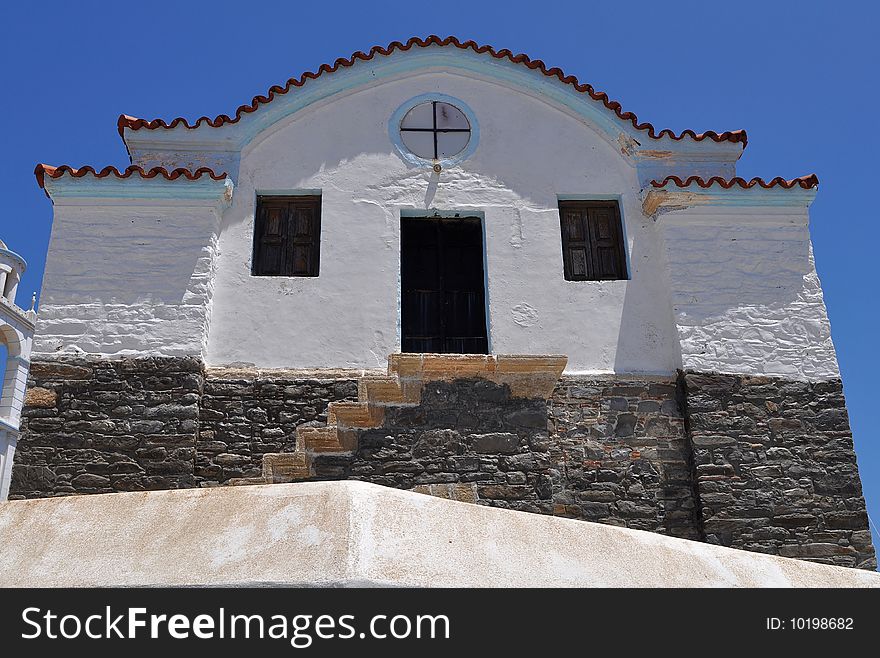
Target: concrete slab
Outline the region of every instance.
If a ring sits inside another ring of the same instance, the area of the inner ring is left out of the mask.
[[[361,585],[474,587],[880,587],[880,574],[742,551],[610,526],[479,506],[364,483],[324,482],[94,495],[0,503],[0,586],[356,586]]]

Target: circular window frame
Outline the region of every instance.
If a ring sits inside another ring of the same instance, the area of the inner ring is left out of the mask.
[[[472,155],[477,147],[479,139],[479,125],[472,109],[465,103],[459,99],[448,95],[434,93],[419,95],[408,100],[398,107],[392,115],[388,124],[389,137],[399,155],[407,162],[414,165],[431,167],[436,164],[440,164],[444,168],[461,162]],[[401,131],[401,124],[404,118],[410,110],[419,105],[428,102],[441,102],[450,104],[463,113],[470,126],[470,139],[464,149],[455,155],[437,160],[423,158],[410,151],[403,142]]]

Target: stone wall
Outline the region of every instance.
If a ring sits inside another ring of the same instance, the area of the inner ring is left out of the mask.
[[[592,379],[563,377],[548,404],[551,433],[550,454],[553,467],[555,514],[658,532],[689,539],[701,539],[695,520],[695,508],[689,460],[690,455],[676,382],[662,379]]]
[[[205,377],[200,359],[166,358],[99,360],[69,358],[61,360],[39,360],[32,363],[20,442],[16,451],[10,498],[33,498],[60,495],[212,486],[260,472],[263,453],[294,451],[297,424],[325,421],[328,402],[356,397],[358,387],[353,379],[280,378],[276,375],[223,378]]]
[[[388,409],[382,428],[360,430],[355,454],[323,455],[315,460],[315,479],[355,479],[453,497],[494,506],[604,522],[697,539],[683,425],[674,382],[614,381],[563,377],[550,400],[512,398],[508,387],[477,379],[426,385],[419,405]],[[234,478],[259,476],[265,453],[294,452],[298,425],[325,425],[330,401],[357,399],[357,381],[349,376],[304,376],[267,371],[220,371],[204,376],[196,360],[140,359],[95,362],[83,360],[39,361],[32,368],[25,429],[16,460],[13,497],[220,485]]]
[[[425,383],[418,405],[387,406],[381,426],[356,430],[355,452],[314,455],[312,477],[319,479],[356,479],[499,507],[605,522],[699,540],[695,518],[688,449],[675,381],[659,379],[652,381],[564,378],[557,385],[551,399],[513,397],[508,387],[480,379]],[[295,451],[295,427],[301,423],[323,425],[328,401],[355,397],[354,381],[212,379],[206,379],[197,473],[212,483],[259,476],[262,454]]]
[[[694,456],[699,515],[706,541],[727,546],[845,566],[875,569],[876,565],[841,381],[810,383],[769,378],[688,373],[684,376],[688,421]]]
[[[31,366],[19,441],[14,460],[10,498],[35,497],[120,491],[187,488],[197,486],[194,465],[199,409],[203,383],[201,364],[198,359],[182,357],[127,360],[35,360]]]
[[[387,410],[382,427],[359,431],[358,448],[353,457],[345,455],[321,455],[314,460],[317,478],[351,478],[499,507],[596,521],[697,539],[686,439],[674,382],[647,382],[562,378],[549,400],[513,398],[508,387],[481,380],[426,383],[419,405]]]
[[[274,373],[254,375],[253,371],[210,376],[206,378],[200,414],[200,432],[197,444],[195,474],[200,486],[210,486],[224,483],[233,478],[258,476],[261,472],[263,455],[267,453],[293,452],[296,445],[296,427],[302,424],[325,424],[327,419],[327,407],[330,401],[357,399],[357,381],[349,377],[331,378],[325,376],[306,377]]]
[[[523,511],[553,513],[546,403],[543,399],[512,398],[508,386],[477,379],[463,379],[452,382],[426,382],[419,405],[387,408],[382,426],[358,431],[357,451],[351,456],[319,456],[315,462],[315,473],[319,478],[336,477],[355,479],[406,489],[411,488],[442,495],[442,490],[430,485],[449,485],[450,497]]]
[[[813,384],[775,379],[686,373],[678,379],[562,377],[549,399],[513,397],[508,385],[477,378],[426,382],[418,403],[386,406],[380,426],[356,430],[355,451],[313,455],[311,479],[354,479],[492,506],[602,522],[745,549],[871,569],[875,561],[840,381]],[[96,360],[66,358],[33,362],[10,498],[32,498],[73,494],[224,485],[233,479],[259,477],[265,455],[296,451],[297,426],[325,426],[329,402],[358,399],[357,380],[351,372],[205,371],[198,359],[178,358]]]

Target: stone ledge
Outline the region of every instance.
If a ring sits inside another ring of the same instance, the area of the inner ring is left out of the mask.
[[[203,368],[202,358],[195,356],[152,356],[100,355],[84,353],[75,355],[65,354],[54,356],[39,354],[33,355],[29,372],[35,380],[87,380],[93,377],[96,369],[107,368],[113,369],[121,373],[136,372],[141,374],[186,372],[200,374]]]
[[[363,369],[308,369],[260,368],[253,366],[210,366],[205,369],[206,378],[216,380],[241,380],[250,381],[262,379],[271,380],[305,380],[328,381],[343,379],[356,379],[367,376],[385,376],[385,371],[378,369],[373,370]]]
[[[423,354],[398,353],[389,355],[389,373],[397,375],[404,384],[408,381],[426,382],[478,378],[509,386],[513,397],[547,399],[551,394],[567,363],[567,357],[563,355],[493,355]]]

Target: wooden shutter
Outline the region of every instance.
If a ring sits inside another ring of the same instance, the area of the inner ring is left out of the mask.
[[[586,219],[586,212],[581,209],[570,207],[560,207],[560,212],[562,227],[563,259],[566,280],[586,280],[591,279],[589,245],[588,238],[589,234]]]
[[[320,226],[320,204],[313,201],[302,202],[298,200],[289,204],[289,222],[288,253],[289,271],[291,276],[317,276],[319,268]]]
[[[282,275],[284,262],[284,236],[287,223],[287,209],[286,204],[275,202],[266,202],[262,203],[258,202],[257,216],[255,225],[253,273],[257,275]]]
[[[252,273],[258,276],[318,276],[320,251],[320,216],[321,196],[258,196],[254,238],[254,249]]]
[[[565,280],[575,281],[627,279],[624,243],[618,204],[613,201],[562,201],[559,205]]]

